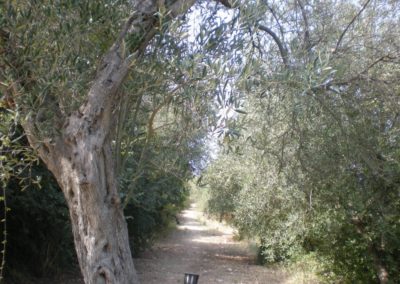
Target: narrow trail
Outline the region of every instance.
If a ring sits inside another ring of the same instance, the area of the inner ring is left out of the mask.
[[[246,244],[234,240],[233,230],[222,225],[217,228],[208,222],[201,222],[201,213],[197,211],[193,203],[190,208],[183,211],[179,217],[180,225],[164,239],[159,241],[152,249],[146,252],[139,258],[134,261],[142,284],[166,283],[164,284],[183,283],[184,273],[194,273],[200,275],[199,284],[225,283],[230,284],[238,283],[249,284],[262,284],[285,283],[286,274],[281,271],[260,266],[254,264],[255,256],[250,253]]]

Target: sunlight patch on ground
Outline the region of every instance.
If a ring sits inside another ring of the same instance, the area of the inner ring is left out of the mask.
[[[178,230],[182,230],[199,231],[207,231],[208,229],[207,227],[196,225],[178,225],[177,228]]]
[[[244,261],[249,262],[254,259],[250,256],[238,255],[233,255],[219,254],[215,254],[215,257],[219,259],[229,260],[240,261]]]
[[[202,237],[198,237],[191,240],[193,242],[199,243],[216,244],[236,244],[236,242],[231,239],[233,238],[229,238],[222,236],[206,236]]]

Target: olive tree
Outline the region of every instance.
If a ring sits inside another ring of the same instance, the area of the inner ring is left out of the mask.
[[[11,107],[19,109],[21,122],[30,144],[54,175],[62,190],[68,204],[78,259],[85,283],[138,283],[129,245],[127,228],[122,209],[116,178],[113,144],[120,103],[128,93],[120,90],[131,69],[140,69],[144,52],[154,36],[167,28],[171,20],[184,13],[194,4],[196,0],[186,1],[70,1],[7,1],[0,7],[1,69],[1,81],[2,99]],[[133,97],[136,90],[129,90]]]
[[[398,280],[398,263],[394,257],[399,249],[395,216],[399,215],[398,201],[399,185],[397,175],[399,168],[398,155],[399,85],[396,79],[399,73],[399,33],[391,27],[399,25],[399,3],[395,1],[319,1],[294,0],[280,1],[243,1],[239,9],[252,44],[240,54],[247,59],[241,78],[235,82],[234,88],[242,92],[248,114],[235,121],[243,137],[227,144],[238,153],[228,153],[235,162],[231,172],[220,173],[224,160],[210,170],[209,176],[215,189],[226,186],[217,177],[234,175],[235,179],[225,179],[230,187],[211,196],[214,202],[222,201],[229,204],[239,228],[262,239],[267,259],[277,260],[290,256],[295,245],[320,253],[331,261],[330,269],[349,281],[378,281],[385,283]],[[246,165],[249,158],[257,167],[253,169]]]

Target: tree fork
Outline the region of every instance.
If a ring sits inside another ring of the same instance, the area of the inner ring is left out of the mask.
[[[85,98],[84,103],[74,112],[67,116],[58,111],[58,103],[48,107],[55,115],[51,123],[57,131],[45,137],[39,133],[40,123],[27,107],[22,104],[19,109],[27,116],[21,123],[30,143],[55,177],[63,191],[69,208],[74,238],[79,264],[86,284],[132,284],[139,283],[131,255],[127,227],[118,193],[115,170],[115,160],[111,149],[112,137],[112,127],[118,116],[115,107],[124,95],[118,91],[134,62],[141,54],[155,34],[156,27],[159,23],[157,16],[160,11],[165,11],[164,19],[170,20],[184,13],[194,4],[196,0],[179,0],[169,1],[149,0],[143,1],[131,0],[134,12],[123,27],[115,42],[104,56]],[[11,92],[18,105],[21,90],[29,92],[35,82],[16,72]],[[131,55],[126,56],[123,47],[123,40],[128,33],[143,33],[139,41],[130,51]],[[5,38],[12,47],[12,39],[5,37],[1,28],[1,40]],[[214,0],[228,6],[228,1]],[[12,60],[13,53],[11,49],[9,54]]]
[[[97,75],[90,88],[85,101],[80,108],[68,117],[64,118],[60,135],[49,139],[40,139],[36,127],[34,117],[29,117],[22,123],[31,146],[37,150],[40,157],[54,175],[62,189],[68,205],[77,255],[83,277],[86,284],[134,284],[139,282],[134,266],[129,245],[129,240],[127,227],[118,193],[115,171],[115,161],[111,147],[111,127],[115,121],[117,114],[113,112],[115,106],[121,98],[118,92],[134,60],[139,56],[139,52],[152,38],[146,35],[129,56],[125,57],[122,51],[122,43],[127,33],[154,29],[157,21],[142,20],[146,18],[156,17],[157,5],[156,1],[146,1],[146,7],[141,7],[144,2],[136,1],[132,4],[137,10],[127,21],[117,39],[104,57],[98,69]],[[170,5],[168,14],[171,19],[186,11],[193,5],[195,1],[185,1],[177,0]]]

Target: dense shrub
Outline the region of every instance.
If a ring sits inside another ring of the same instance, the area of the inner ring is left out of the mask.
[[[187,196],[187,192],[184,181],[171,173],[161,171],[158,169],[150,167],[147,172],[134,182],[134,193],[124,210],[131,238],[131,248],[135,257],[143,250],[152,245],[154,241],[171,223],[176,221],[175,217],[183,208]],[[132,182],[122,182],[121,191],[127,192],[128,188],[132,186]]]
[[[192,175],[189,162],[193,155],[189,154],[190,149],[184,143],[176,145],[171,145],[165,137],[165,141],[162,136],[165,132],[149,141],[145,145],[141,142],[133,144],[128,148],[122,150],[131,153],[125,157],[124,166],[121,170],[119,177],[119,182],[122,199],[122,203],[126,206],[124,211],[127,219],[129,231],[131,236],[131,246],[134,255],[151,245],[158,236],[171,224],[175,223],[177,213],[183,209],[188,193],[186,182]],[[179,152],[183,154],[178,159],[175,155]]]
[[[76,269],[76,259],[71,230],[68,210],[62,193],[51,174],[41,164],[32,168],[32,174],[41,176],[41,188],[34,186],[29,186],[21,190],[21,186],[17,180],[12,180],[7,187],[7,203],[10,210],[7,214],[7,235],[6,262],[7,270],[13,277],[17,277],[25,275],[31,275],[37,277],[41,277],[65,271]]]
[[[61,191],[52,175],[41,162],[37,160],[33,153],[29,148],[26,138],[23,134],[21,127],[16,123],[13,117],[14,112],[5,110],[1,113],[2,121],[0,128],[0,150],[2,175],[0,181],[4,188],[7,209],[2,206],[2,215],[6,220],[6,224],[5,275],[7,280],[22,283],[26,281],[27,277],[41,277],[65,271],[76,269],[76,259],[71,230],[68,209]],[[6,142],[13,140],[13,144]]]
[[[275,180],[265,178],[266,169],[259,164],[253,164],[248,160],[242,160],[240,155],[231,154],[227,156],[223,155],[208,168],[201,182],[206,185],[208,196],[208,205],[206,209],[210,214],[223,217],[237,227],[239,234],[243,237],[248,237],[258,240],[260,247],[260,262],[277,262],[286,260],[295,255],[302,249],[301,244],[304,237],[305,216],[303,194],[297,192],[292,188],[284,187],[285,179]],[[226,170],[226,164],[230,165],[229,171]],[[205,190],[199,187],[198,191]]]

